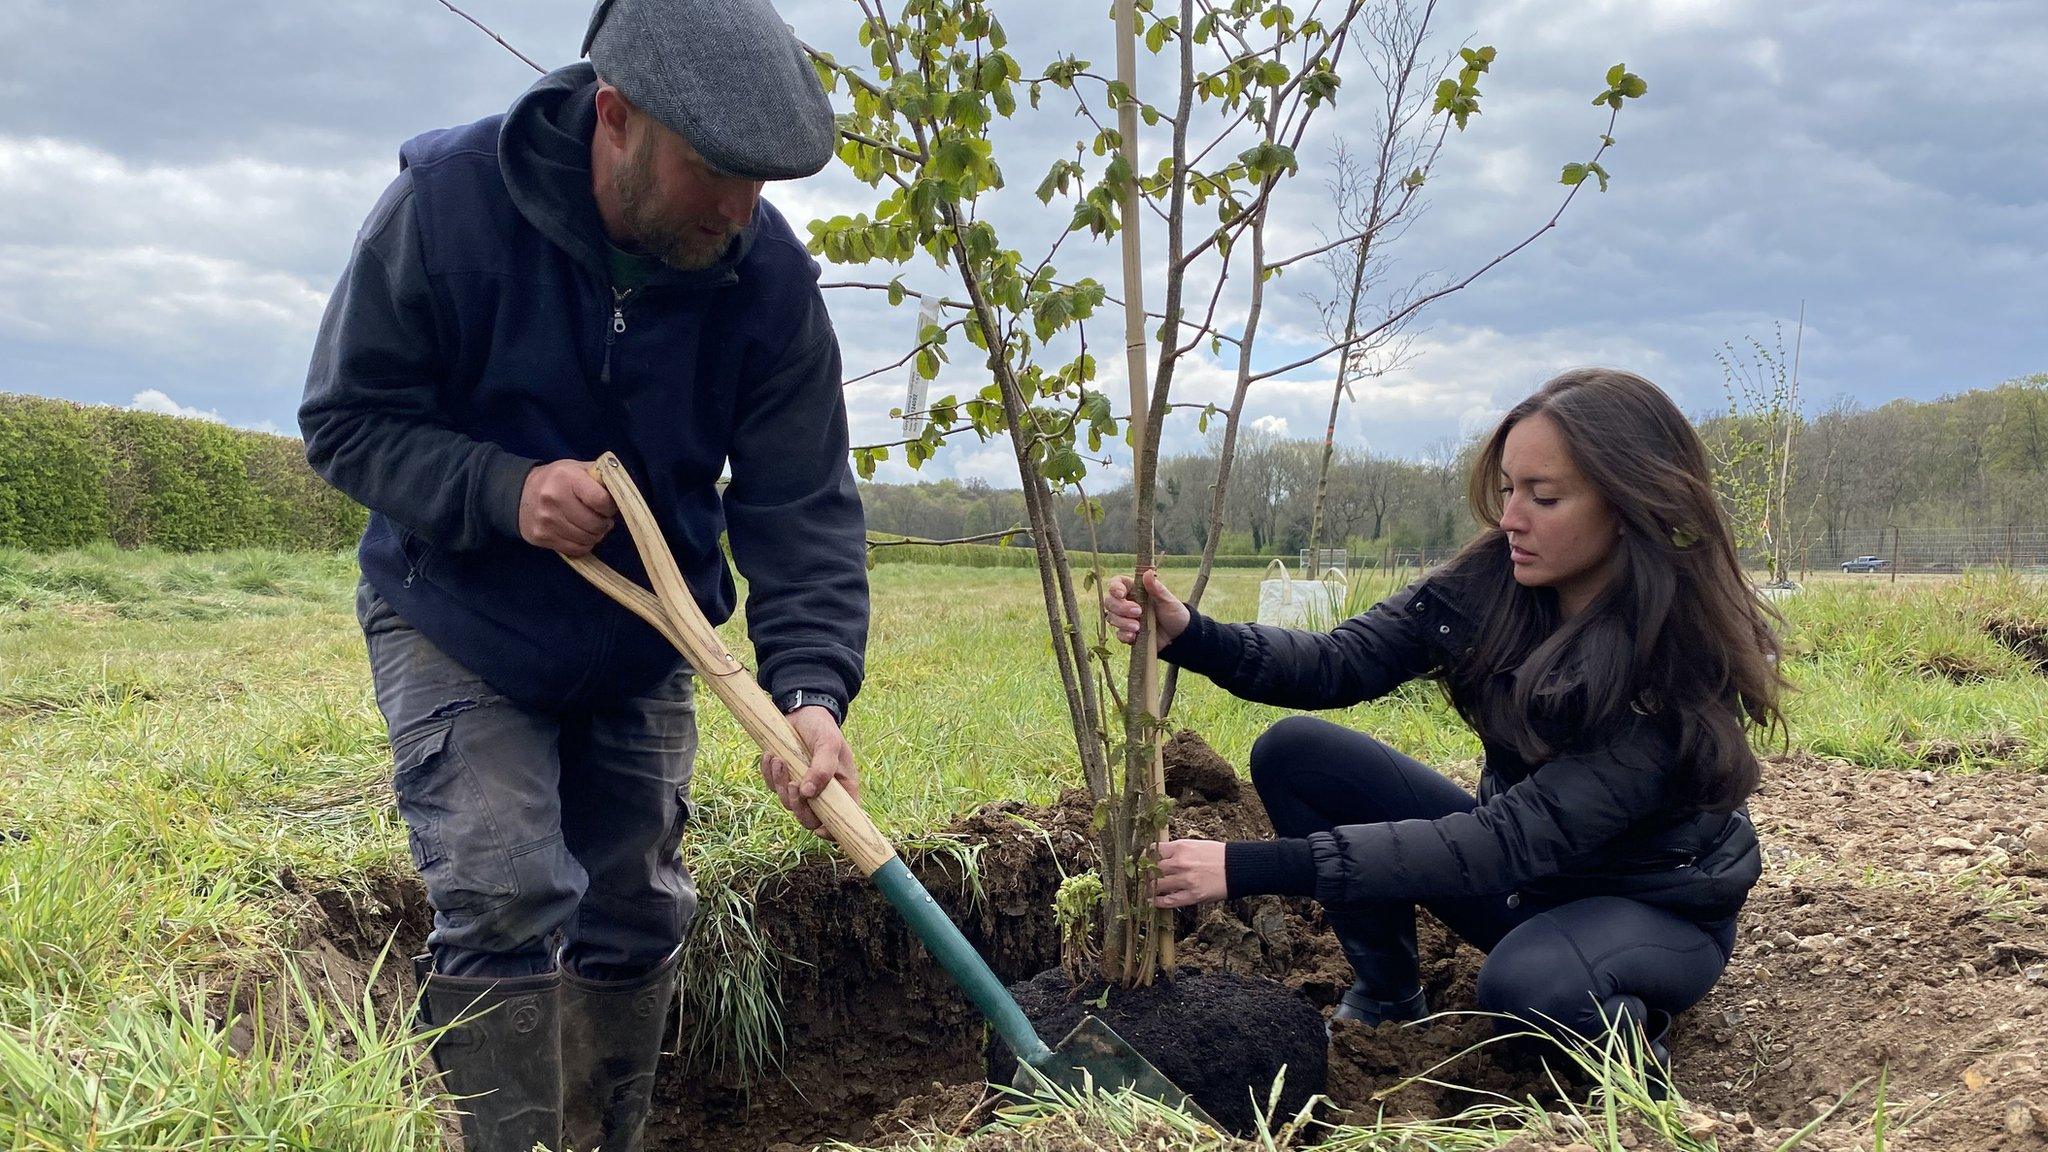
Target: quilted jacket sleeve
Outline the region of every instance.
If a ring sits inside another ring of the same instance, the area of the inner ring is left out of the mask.
[[[1424,579],[1325,633],[1246,623],[1225,623],[1195,612],[1187,630],[1161,652],[1161,658],[1213,680],[1232,694],[1251,701],[1304,710],[1342,708],[1385,695],[1407,681],[1429,674],[1440,665],[1445,639],[1455,631],[1449,615],[1455,611]]]

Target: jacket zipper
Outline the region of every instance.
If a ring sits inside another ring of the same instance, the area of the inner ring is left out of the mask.
[[[611,382],[611,363],[613,347],[619,336],[623,335],[627,328],[624,311],[624,305],[636,289],[629,289],[622,291],[613,287],[614,305],[607,333],[605,337],[603,358],[600,377],[601,384],[609,386]]]

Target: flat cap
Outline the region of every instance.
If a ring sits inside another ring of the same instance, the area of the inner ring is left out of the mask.
[[[810,176],[825,167],[834,152],[837,131],[829,101],[800,43],[767,0],[597,0],[582,47],[602,79],[616,87],[634,104],[683,137],[710,165],[725,173],[750,179],[775,180]]]

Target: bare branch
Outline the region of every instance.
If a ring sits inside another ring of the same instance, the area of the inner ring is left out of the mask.
[[[820,290],[852,288],[882,291],[900,290],[906,298],[926,299],[931,295],[906,287],[885,283],[860,282],[848,281],[823,283],[819,284]],[[969,309],[971,305],[944,297],[939,297],[938,302],[941,307],[964,310]]]
[[[1263,380],[1316,362],[1349,346],[1375,338],[1388,328],[1403,321],[1430,303],[1461,290],[1538,239],[1555,226],[1584,184],[1573,184],[1550,218],[1532,233],[1457,282],[1419,297],[1391,315],[1382,323],[1348,341],[1338,342],[1315,353],[1279,367],[1261,372],[1252,377],[1253,381]],[[1617,109],[1612,111],[1602,144],[1589,163],[1596,163],[1607,149],[1618,114]]]
[[[547,70],[512,46],[494,31],[447,0],[438,0],[445,8],[467,21],[483,32],[519,59],[544,76]]]
[[[894,540],[868,540],[865,545],[871,550],[887,547],[912,545],[931,546],[946,546],[981,543],[991,540],[1007,541],[1019,535],[1028,535],[1029,529],[1021,524],[1009,529],[971,536],[940,540],[908,537]]]

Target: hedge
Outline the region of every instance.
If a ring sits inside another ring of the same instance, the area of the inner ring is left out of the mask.
[[[871,564],[914,563],[982,568],[1004,567],[1033,568],[1037,562],[1030,544],[1021,541],[1007,546],[987,544],[889,544],[868,549]],[[1274,556],[1218,555],[1213,563],[1216,568],[1263,568],[1270,564]],[[1103,553],[1099,557],[1106,572],[1128,571],[1135,565],[1135,554]],[[1159,555],[1155,562],[1162,569],[1199,568],[1200,555]],[[1094,555],[1084,551],[1069,551],[1069,559],[1077,571],[1092,566]],[[879,534],[871,534],[871,539],[890,539]],[[1285,558],[1291,564],[1293,557]]]
[[[358,539],[367,517],[364,510],[320,480],[304,461],[300,441],[192,419],[20,395],[0,394],[0,546],[49,550],[109,539],[121,546],[190,551],[256,547],[290,550],[335,550]]]

